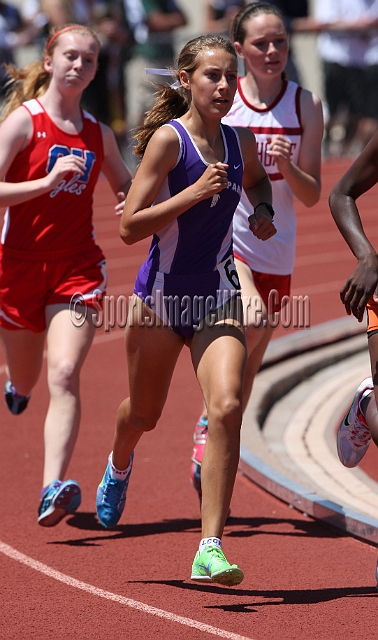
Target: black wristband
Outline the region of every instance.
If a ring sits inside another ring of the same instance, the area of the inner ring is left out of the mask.
[[[275,213],[273,206],[270,203],[266,202],[259,202],[254,208],[254,212],[255,214],[259,206],[264,205],[265,205],[271,215],[272,220],[273,220]]]

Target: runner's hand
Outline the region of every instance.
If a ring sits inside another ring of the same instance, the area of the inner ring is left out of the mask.
[[[359,261],[356,268],[346,282],[340,293],[340,297],[345,306],[346,311],[348,315],[354,315],[360,323],[363,320],[364,312],[369,299],[373,296],[378,284],[378,255],[371,256]]]
[[[126,197],[124,192],[118,192],[117,194],[118,202],[116,206],[115,207],[115,211],[116,215],[120,215],[123,213],[125,202]]]
[[[267,240],[277,233],[277,231],[272,221],[270,214],[266,214],[260,211],[258,211],[247,218],[249,222],[249,227],[253,234],[259,239],[263,240],[263,241]]]
[[[57,159],[52,169],[49,173],[47,177],[49,188],[53,188],[59,185],[62,180],[70,173],[74,174],[78,174],[79,177],[84,175],[86,168],[85,160],[81,157],[72,154],[61,156]]]
[[[199,179],[195,182],[193,186],[196,192],[196,196],[200,200],[206,199],[220,192],[228,186],[228,180],[227,171],[228,165],[219,162],[214,164],[210,164]]]
[[[267,154],[273,158],[279,171],[284,171],[287,166],[290,165],[291,159],[291,143],[289,139],[281,135],[276,135],[271,137],[267,138],[269,144]]]

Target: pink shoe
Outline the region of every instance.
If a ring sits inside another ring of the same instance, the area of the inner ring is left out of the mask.
[[[197,462],[192,462],[190,476],[190,481],[193,487],[196,491],[198,495],[201,504],[202,499],[201,476],[201,466],[196,463]]]
[[[208,428],[208,419],[201,416],[196,424],[195,431],[193,435],[194,445],[191,458],[192,462],[190,476],[190,481],[193,487],[197,492],[201,503],[202,498],[201,481],[201,467],[205,445],[207,440]]]
[[[208,419],[201,416],[198,421],[196,425],[195,430],[193,437],[194,443],[191,459],[196,464],[201,466],[202,462],[205,445],[207,440],[208,428]]]

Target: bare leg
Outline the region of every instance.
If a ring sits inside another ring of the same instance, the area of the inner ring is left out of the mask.
[[[245,263],[235,259],[235,265],[236,265],[242,289],[242,294],[244,317],[244,326],[248,357],[245,372],[243,392],[243,413],[247,405],[252,391],[254,379],[260,368],[264,355],[274,331],[273,323],[269,322],[268,314],[263,301],[254,284],[252,274],[250,268]],[[205,406],[201,417],[207,417],[207,410]],[[254,314],[254,309],[258,310]]]
[[[44,343],[46,332],[36,333],[26,329],[16,330],[14,331],[0,328],[0,334],[7,365],[7,373],[9,378],[19,394],[28,396],[35,385],[40,374],[42,363]]]
[[[362,117],[359,121],[356,136],[360,143],[360,151],[357,151],[360,153],[376,132],[378,128],[378,122],[375,118]]]
[[[131,305],[131,313],[134,319],[130,327],[130,316],[125,336],[128,364],[130,397],[122,402],[117,412],[115,433],[113,445],[113,464],[117,469],[122,470],[127,468],[131,454],[143,433],[151,430],[155,427],[163,409],[178,356],[184,345],[184,340],[168,327],[163,327],[152,311],[138,297],[134,295],[135,306]]]
[[[244,263],[238,260],[234,260],[236,265],[242,289],[242,293],[244,316],[244,322],[248,356],[246,368],[243,392],[243,412],[245,409],[252,391],[253,384],[255,377],[259,370],[266,350],[273,333],[274,329],[269,320],[267,311],[263,301],[255,286],[250,268]],[[254,314],[254,309],[259,310]]]
[[[45,423],[45,456],[43,480],[43,486],[48,485],[52,480],[57,479],[63,480],[69,464],[77,438],[81,415],[80,394],[80,371],[93,340],[95,329],[91,322],[87,322],[79,329],[72,324],[70,311],[67,305],[49,305],[46,310],[46,314],[48,330],[47,337],[48,363],[48,383],[50,395],[50,401]]]
[[[236,320],[227,320],[226,323],[218,324],[211,328],[205,325],[201,332],[194,335],[191,345],[192,360],[208,411],[208,436],[201,471],[202,495],[202,537],[222,537],[224,526],[232,495],[239,460],[240,440],[240,430],[242,418],[242,390],[246,353],[244,334],[242,327]]]
[[[242,289],[245,335],[247,350],[247,358],[244,378],[242,402],[242,411],[244,412],[250,397],[255,377],[260,367],[265,352],[274,330],[272,323],[268,322],[269,318],[263,302],[254,284],[251,270],[245,263],[235,260]],[[206,427],[197,426],[193,454],[197,463],[193,463],[191,467],[191,482],[202,500],[201,496],[203,472],[203,461],[201,465],[201,455],[205,461],[205,453],[208,446],[209,430],[206,434]],[[206,399],[204,395],[204,407],[201,418],[208,419],[209,415]],[[261,310],[261,312],[254,313],[254,309]],[[204,440],[206,444],[204,449]]]

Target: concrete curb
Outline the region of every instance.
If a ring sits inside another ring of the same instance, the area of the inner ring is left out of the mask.
[[[368,542],[378,546],[378,520],[342,506],[327,499],[291,480],[267,465],[242,446],[241,450],[240,471],[250,480],[268,492],[301,512],[323,521],[330,525]]]
[[[378,520],[325,498],[309,488],[302,485],[275,468],[273,457],[268,455],[264,461],[264,451],[261,444],[265,418],[270,408],[307,376],[366,348],[366,341],[363,337],[367,329],[350,316],[338,320],[324,323],[306,331],[272,341],[269,346],[256,382],[258,387],[258,377],[265,378],[265,384],[260,385],[259,396],[253,395],[246,411],[242,432],[241,456],[239,468],[242,474],[265,490],[298,510],[371,544],[378,546]],[[252,453],[252,448],[259,453],[259,445],[255,449],[256,435],[262,453],[259,457]]]

